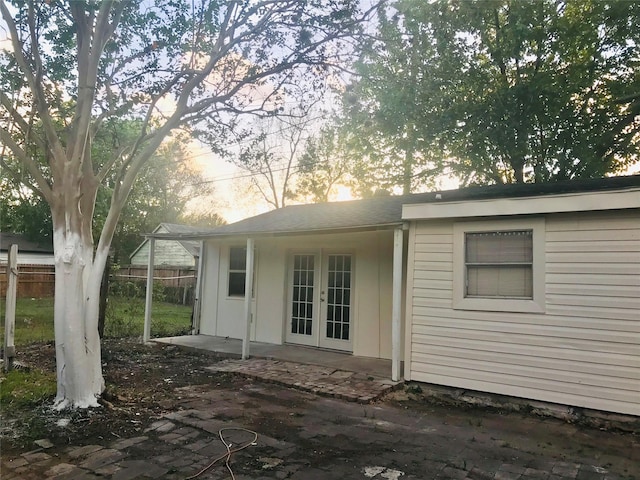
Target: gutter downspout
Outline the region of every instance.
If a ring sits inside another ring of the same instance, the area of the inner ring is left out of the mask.
[[[149,239],[149,250],[147,274],[147,278],[145,302],[145,312],[143,336],[143,343],[147,344],[150,340],[151,319],[153,287],[155,244],[155,238],[151,237]]]
[[[402,290],[403,268],[403,227],[401,226],[394,229],[393,267],[392,296],[392,381],[399,381],[400,377],[401,355],[401,340]]]
[[[254,255],[254,239],[250,238],[247,238],[246,253],[245,298],[245,302],[244,306],[245,312],[245,318],[246,326],[243,339],[242,348],[242,359],[244,360],[249,358],[251,328],[252,312],[251,314],[253,285]]]

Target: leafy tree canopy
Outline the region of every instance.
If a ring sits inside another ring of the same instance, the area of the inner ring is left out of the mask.
[[[177,138],[162,145],[149,162],[143,166],[121,214],[112,243],[113,261],[127,265],[129,256],[142,240],[141,234],[152,231],[160,222],[179,223],[188,223],[192,221],[196,224],[210,227],[224,223],[224,219],[211,212],[196,215],[188,212],[187,204],[199,198],[204,199],[214,192],[204,180],[199,170],[192,165],[185,149],[184,139]],[[52,242],[52,228],[51,210],[45,200],[22,185],[3,171],[0,175],[0,216],[3,230],[24,233],[32,240]],[[92,144],[93,152],[92,157],[98,162],[102,162],[118,144],[124,142],[136,126],[136,122],[112,122],[96,135]],[[113,190],[113,179],[106,179],[105,184],[98,190],[93,228],[94,237],[98,238],[109,210],[109,200]],[[5,154],[6,161],[17,171],[20,167]]]
[[[508,0],[400,0],[379,16],[378,38],[368,44],[357,65],[359,79],[351,85],[345,97],[345,107],[350,119],[351,148],[365,160],[357,173],[363,182],[402,186],[406,192],[432,180],[434,174],[451,173],[465,182],[488,183],[559,180],[580,177],[597,177],[620,172],[640,159],[640,3],[623,0],[543,0],[532,2]]]
[[[358,0],[0,0],[0,10],[8,40],[0,52],[0,139],[3,149],[0,164],[4,171],[42,197],[50,207],[53,230],[56,282],[54,313],[58,391],[55,403],[58,408],[95,406],[104,387],[98,330],[99,286],[118,221],[137,177],[166,139],[179,130],[199,135],[214,147],[220,147],[227,132],[234,127],[239,114],[277,111],[286,99],[288,86],[313,83],[354,51],[350,45],[368,13],[361,13]],[[99,134],[117,121],[131,122],[117,143],[104,144],[105,156],[94,153],[101,148]],[[102,205],[108,205],[102,221]]]
[[[314,202],[327,202],[336,186],[341,183],[346,185],[351,183],[349,172],[352,165],[349,158],[345,155],[345,151],[339,129],[327,125],[315,135],[309,138],[307,143],[298,163],[298,177],[296,187],[296,196],[300,198],[307,198]]]

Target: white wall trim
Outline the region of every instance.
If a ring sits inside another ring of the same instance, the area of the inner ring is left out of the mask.
[[[403,264],[404,231],[402,225],[394,230],[394,243],[392,273],[393,278],[392,281],[392,381],[398,381],[400,377],[401,347],[401,340],[402,302]]]
[[[245,328],[242,346],[242,360],[249,359],[250,351],[251,327],[252,323],[252,299],[254,270],[254,238],[247,238],[246,249],[246,262],[245,285],[244,307],[245,321]]]
[[[404,379],[410,382],[412,373],[413,329],[413,306],[414,308],[413,296],[415,267],[416,223],[409,224],[407,252],[407,262],[406,285],[405,297],[404,344]]]
[[[612,191],[551,195],[515,198],[504,198],[484,200],[468,200],[453,202],[411,204],[403,206],[402,216],[403,220],[454,218],[528,214],[537,214],[571,212],[640,208],[640,188],[624,191]]]

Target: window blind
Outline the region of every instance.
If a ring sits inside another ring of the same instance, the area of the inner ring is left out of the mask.
[[[469,232],[465,234],[465,254],[466,282],[465,297],[510,298],[533,298],[533,230],[519,230],[516,231]]]

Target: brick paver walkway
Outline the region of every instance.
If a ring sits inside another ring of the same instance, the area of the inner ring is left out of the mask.
[[[402,382],[396,382],[370,374],[353,372],[329,367],[295,363],[284,361],[256,358],[245,360],[226,360],[215,364],[207,369],[216,372],[229,372],[268,382],[291,387],[321,395],[335,397],[340,399],[362,403],[369,403],[402,386]]]

